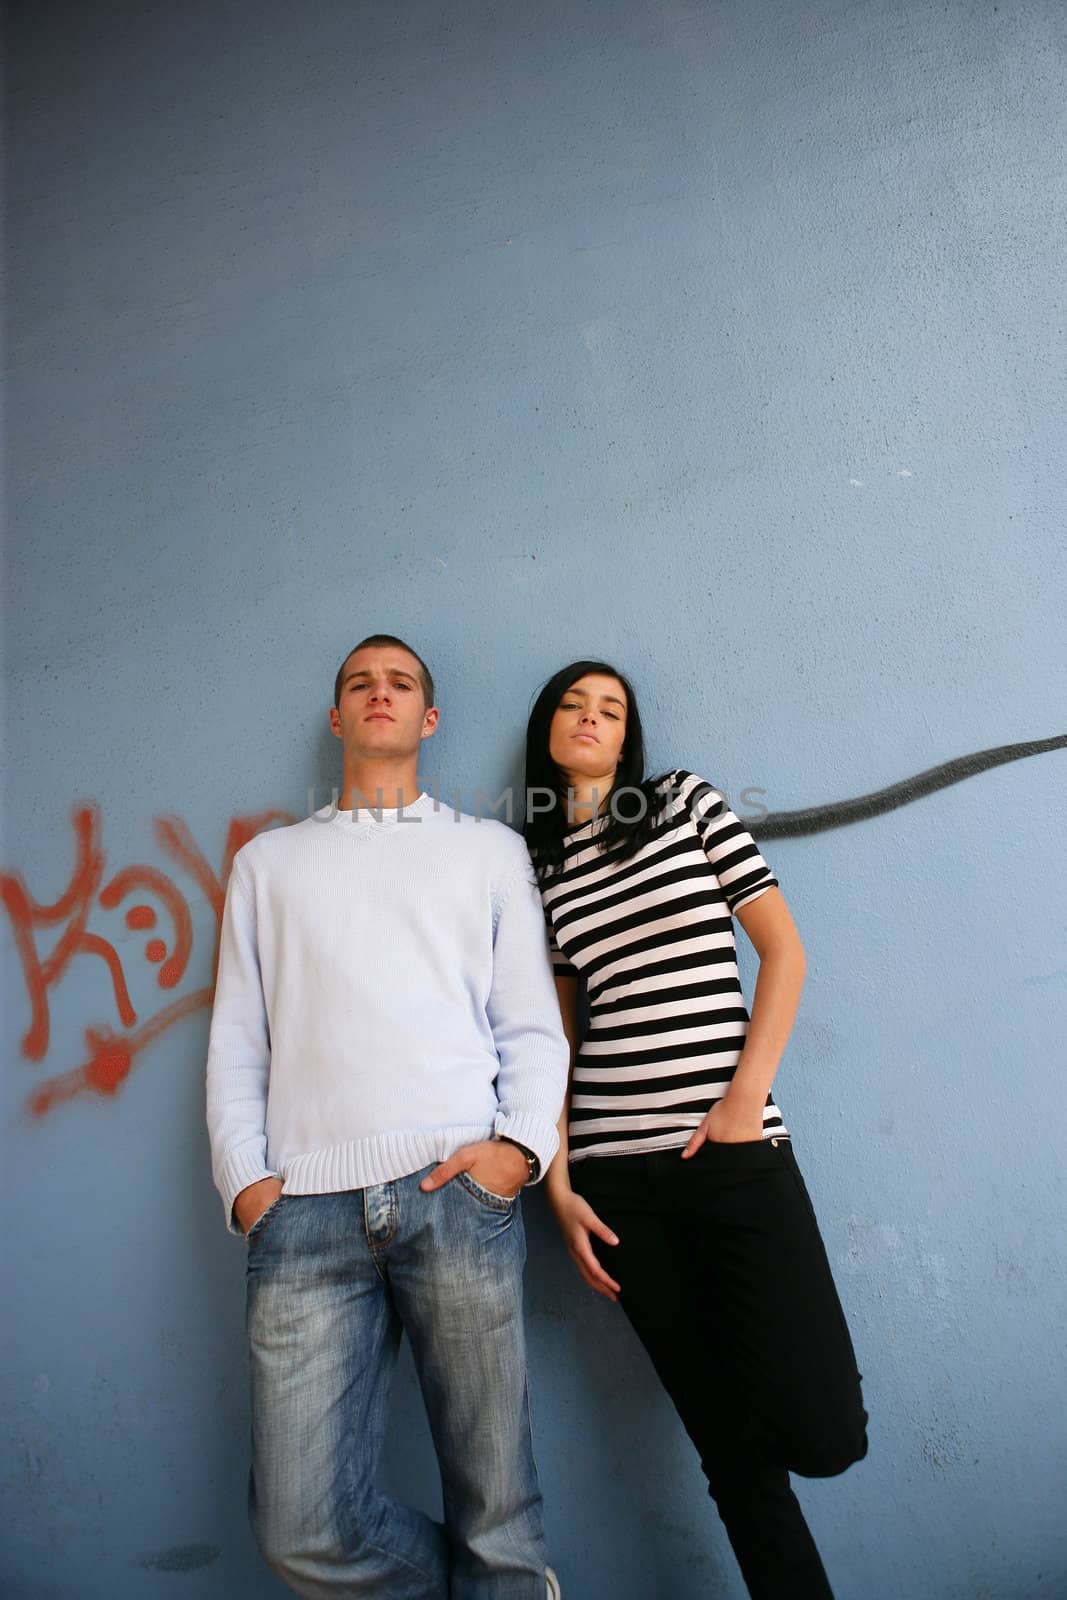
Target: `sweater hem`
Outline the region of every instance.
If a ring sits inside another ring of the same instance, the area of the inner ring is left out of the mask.
[[[427,1130],[415,1130],[383,1134],[284,1157],[280,1163],[284,1194],[305,1195],[342,1192],[390,1182],[447,1159],[465,1144],[478,1142],[493,1138],[492,1123],[482,1123]]]

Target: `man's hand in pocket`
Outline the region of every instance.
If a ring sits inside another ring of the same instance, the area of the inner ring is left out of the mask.
[[[283,1184],[280,1178],[269,1177],[252,1184],[241,1190],[234,1201],[233,1210],[234,1219],[243,1233],[247,1234],[255,1223],[282,1192]]]

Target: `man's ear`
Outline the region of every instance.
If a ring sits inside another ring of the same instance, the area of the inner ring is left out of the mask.
[[[426,738],[432,735],[435,731],[438,725],[439,719],[439,710],[435,707],[431,707],[425,713],[423,726],[420,737]]]
[[[338,738],[342,738],[342,730],[339,712],[336,706],[331,706],[329,710],[329,723],[330,729],[334,736]]]

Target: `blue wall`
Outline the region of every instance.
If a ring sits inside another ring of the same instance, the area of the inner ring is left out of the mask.
[[[217,874],[231,818],[276,807],[298,814],[336,771],[324,715],[338,658],[370,628],[409,634],[437,670],[444,718],[425,771],[469,792],[514,778],[531,691],[561,661],[586,651],[618,658],[641,687],[656,766],[681,763],[778,811],[861,794],[967,751],[1062,733],[1066,378],[1063,341],[1065,14],[1060,2],[697,0],[172,4],[16,7],[10,94],[6,864],[42,904],[68,887],[75,858],[71,806],[97,803],[106,882],[133,862],[164,872],[193,919],[189,965],[169,991],[125,912],[146,904],[173,945],[162,889],[134,885],[111,907],[90,896],[85,927],[116,952],[140,1027],[209,981],[216,921],[205,879],[153,825],[174,814]],[[810,952],[806,997],[777,1082],[853,1326],[873,1419],[871,1457],[841,1480],[799,1487],[840,1595],[875,1600],[1033,1600],[1065,1593],[1063,1038],[1067,1024],[1061,751],[999,768],[872,821],[767,847]],[[173,1022],[122,1071],[123,1028],[101,946],[78,953],[47,991],[50,1039],[28,1056],[29,992],[8,916],[0,918],[5,960],[3,1111],[7,1270],[3,1592],[24,1600],[250,1600],[280,1592],[259,1566],[246,1529],[242,1247],[224,1234],[201,1121],[206,1010]],[[528,1208],[534,1406],[554,1558],[570,1600],[742,1593],[689,1447],[616,1309],[591,1299],[565,1261],[538,1194]],[[393,1483],[433,1504],[435,1475],[409,1366],[403,1367],[388,1467]],[[43,958],[70,918],[30,930]]]

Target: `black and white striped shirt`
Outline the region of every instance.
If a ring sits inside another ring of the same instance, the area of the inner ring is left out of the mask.
[[[556,976],[582,977],[586,985],[590,1023],[574,1068],[569,1132],[570,1160],[684,1147],[716,1099],[725,1094],[745,1041],[749,1020],[739,979],[732,913],[778,883],[751,836],[717,789],[691,773],[676,769],[657,783],[655,793],[663,802],[649,841],[632,858],[617,864],[605,858],[596,841],[606,819],[602,817],[566,835],[563,871],[541,886]],[[780,1112],[769,1096],[764,1112],[764,1137],[785,1134]]]

